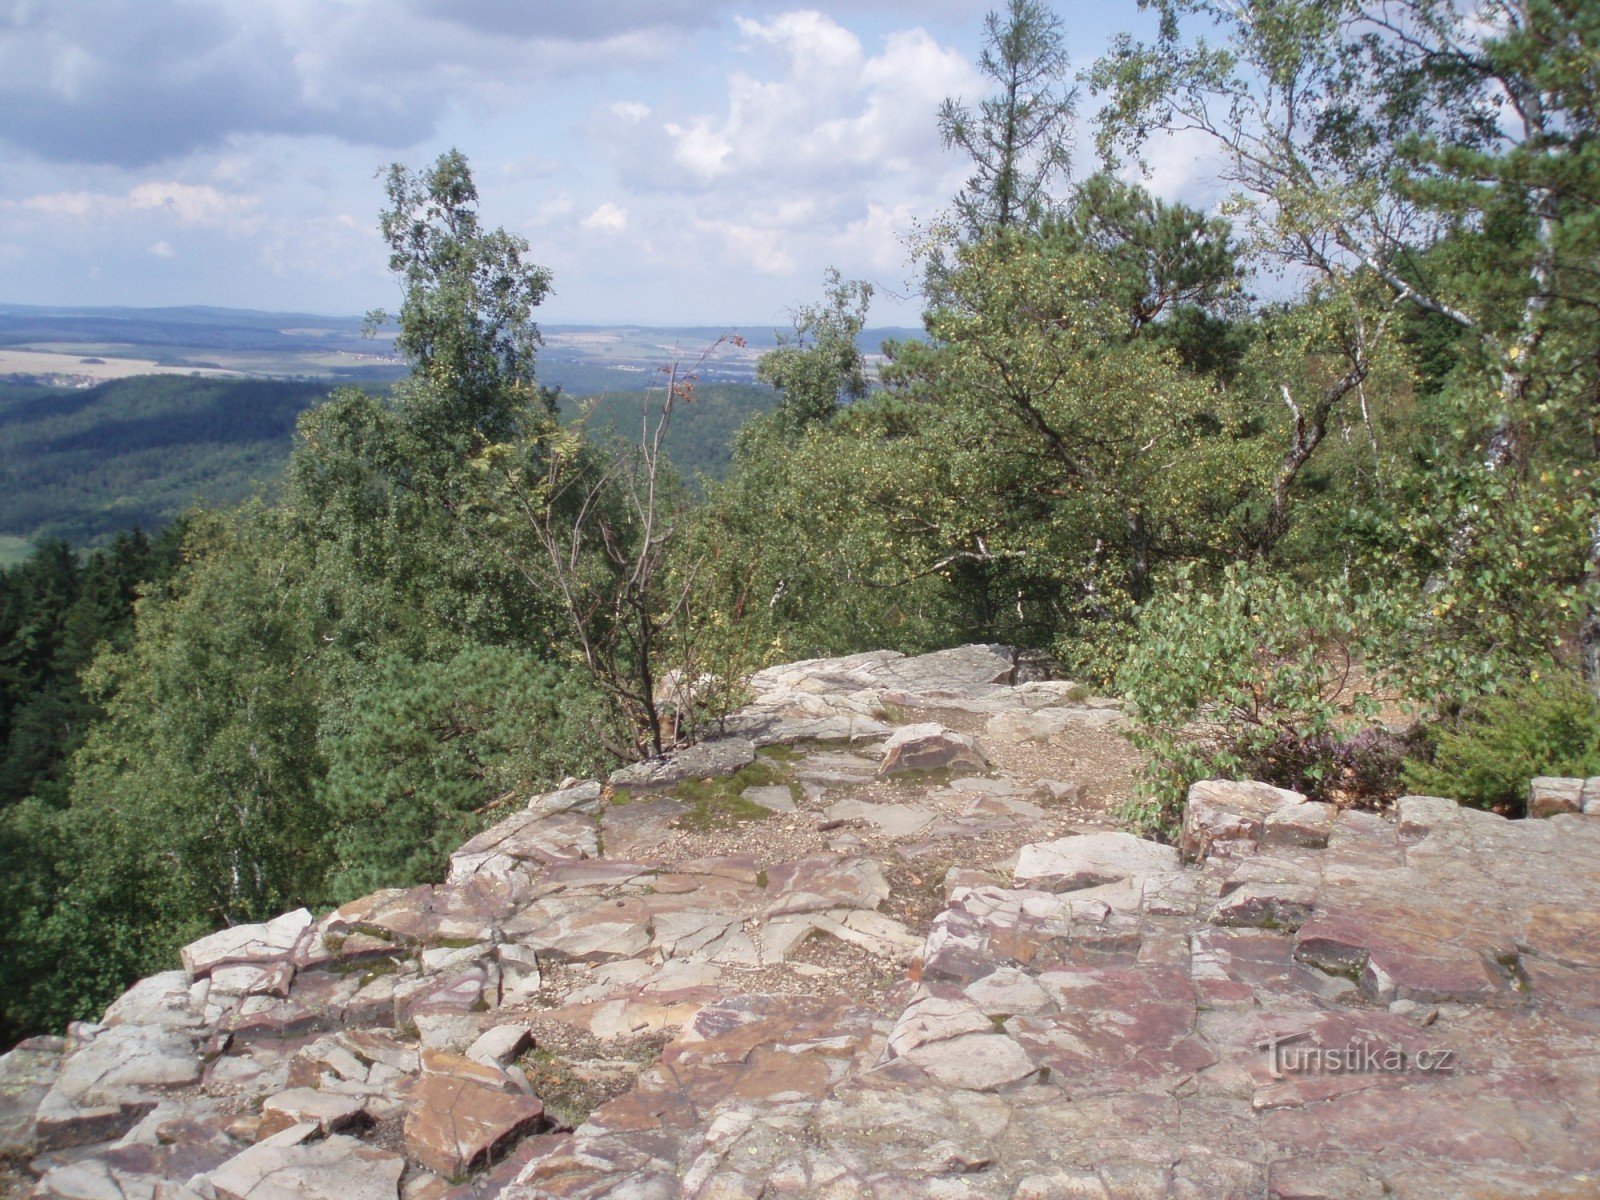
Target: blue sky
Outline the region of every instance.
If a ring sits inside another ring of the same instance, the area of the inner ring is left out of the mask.
[[[934,109],[947,94],[976,100],[984,91],[974,65],[990,0],[862,0],[806,6],[769,0],[0,0],[0,301],[37,304],[212,305],[349,314],[396,301],[375,226],[383,195],[375,172],[393,160],[419,167],[453,144],[471,159],[487,220],[521,233],[555,276],[555,293],[540,314],[544,323],[781,323],[792,306],[817,298],[827,266],[878,285],[873,323],[916,324],[905,238],[938,215],[965,176],[961,159],[940,147]],[[1117,30],[1149,28],[1134,3],[1058,3],[1075,59],[1089,63]],[[1154,158],[1158,191],[1186,193],[1196,178],[1194,155],[1173,148]]]

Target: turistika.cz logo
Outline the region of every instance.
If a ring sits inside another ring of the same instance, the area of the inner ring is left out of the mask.
[[[1457,1051],[1446,1049],[1408,1051],[1396,1045],[1355,1037],[1342,1045],[1297,1044],[1310,1035],[1302,1032],[1282,1035],[1257,1043],[1257,1048],[1267,1051],[1269,1058],[1269,1073],[1273,1079],[1282,1079],[1289,1075],[1397,1073],[1410,1072],[1441,1074],[1454,1074],[1457,1064]]]

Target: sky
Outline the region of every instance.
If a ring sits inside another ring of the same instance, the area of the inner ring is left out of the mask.
[[[805,6],[779,0],[107,0],[0,0],[0,303],[59,305],[208,305],[346,315],[398,304],[376,223],[384,199],[379,172],[393,161],[420,168],[453,146],[468,155],[480,193],[482,218],[528,239],[531,259],[552,270],[555,290],[538,314],[543,324],[782,324],[797,305],[819,300],[827,267],[876,285],[872,324],[918,324],[908,240],[945,210],[967,174],[959,154],[941,147],[935,112],[947,95],[976,102],[987,90],[975,66],[990,0],[861,0]],[[1086,67],[1121,29],[1143,31],[1149,23],[1132,0],[1057,0],[1074,61]],[[1157,191],[1182,195],[1197,179],[1194,154],[1158,147],[1152,161]],[[1086,125],[1079,134],[1085,166],[1092,138]]]

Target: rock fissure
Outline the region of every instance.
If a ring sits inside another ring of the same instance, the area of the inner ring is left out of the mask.
[[[1099,803],[1125,785],[1135,757],[1118,732],[1120,710],[1068,683],[1015,683],[1004,647],[968,647],[910,659],[882,652],[761,671],[727,741],[542,796],[461,847],[443,884],[377,892],[320,917],[304,911],[207,937],[184,950],[184,969],[150,977],[66,1039],[33,1039],[0,1060],[0,1136],[8,1153],[30,1157],[38,1197],[83,1200],[135,1194],[173,1200],[409,1200],[915,1198],[1456,1197],[1465,1193],[1585,1196],[1600,1166],[1600,927],[1600,826],[1566,781],[1540,781],[1542,819],[1514,823],[1431,797],[1404,797],[1390,816],[1338,810],[1256,782],[1205,781],[1192,789],[1177,849],[1117,832]]]

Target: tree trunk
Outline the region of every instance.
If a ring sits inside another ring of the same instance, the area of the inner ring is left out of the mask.
[[[1151,564],[1150,540],[1143,511],[1136,508],[1125,514],[1130,543],[1131,555],[1129,586],[1130,597],[1135,604],[1143,603],[1148,593]]]
[[[1587,551],[1585,577],[1585,606],[1578,637],[1582,678],[1591,692],[1600,699],[1600,487],[1595,475],[1596,468],[1600,466],[1600,354],[1596,354],[1596,377],[1592,386],[1589,416],[1591,443],[1591,472],[1589,477],[1588,500],[1590,512],[1590,537]]]
[[[1600,699],[1600,505],[1596,504],[1596,497],[1591,496],[1591,521],[1585,580],[1586,602],[1578,637],[1582,675],[1586,685],[1596,697]]]

